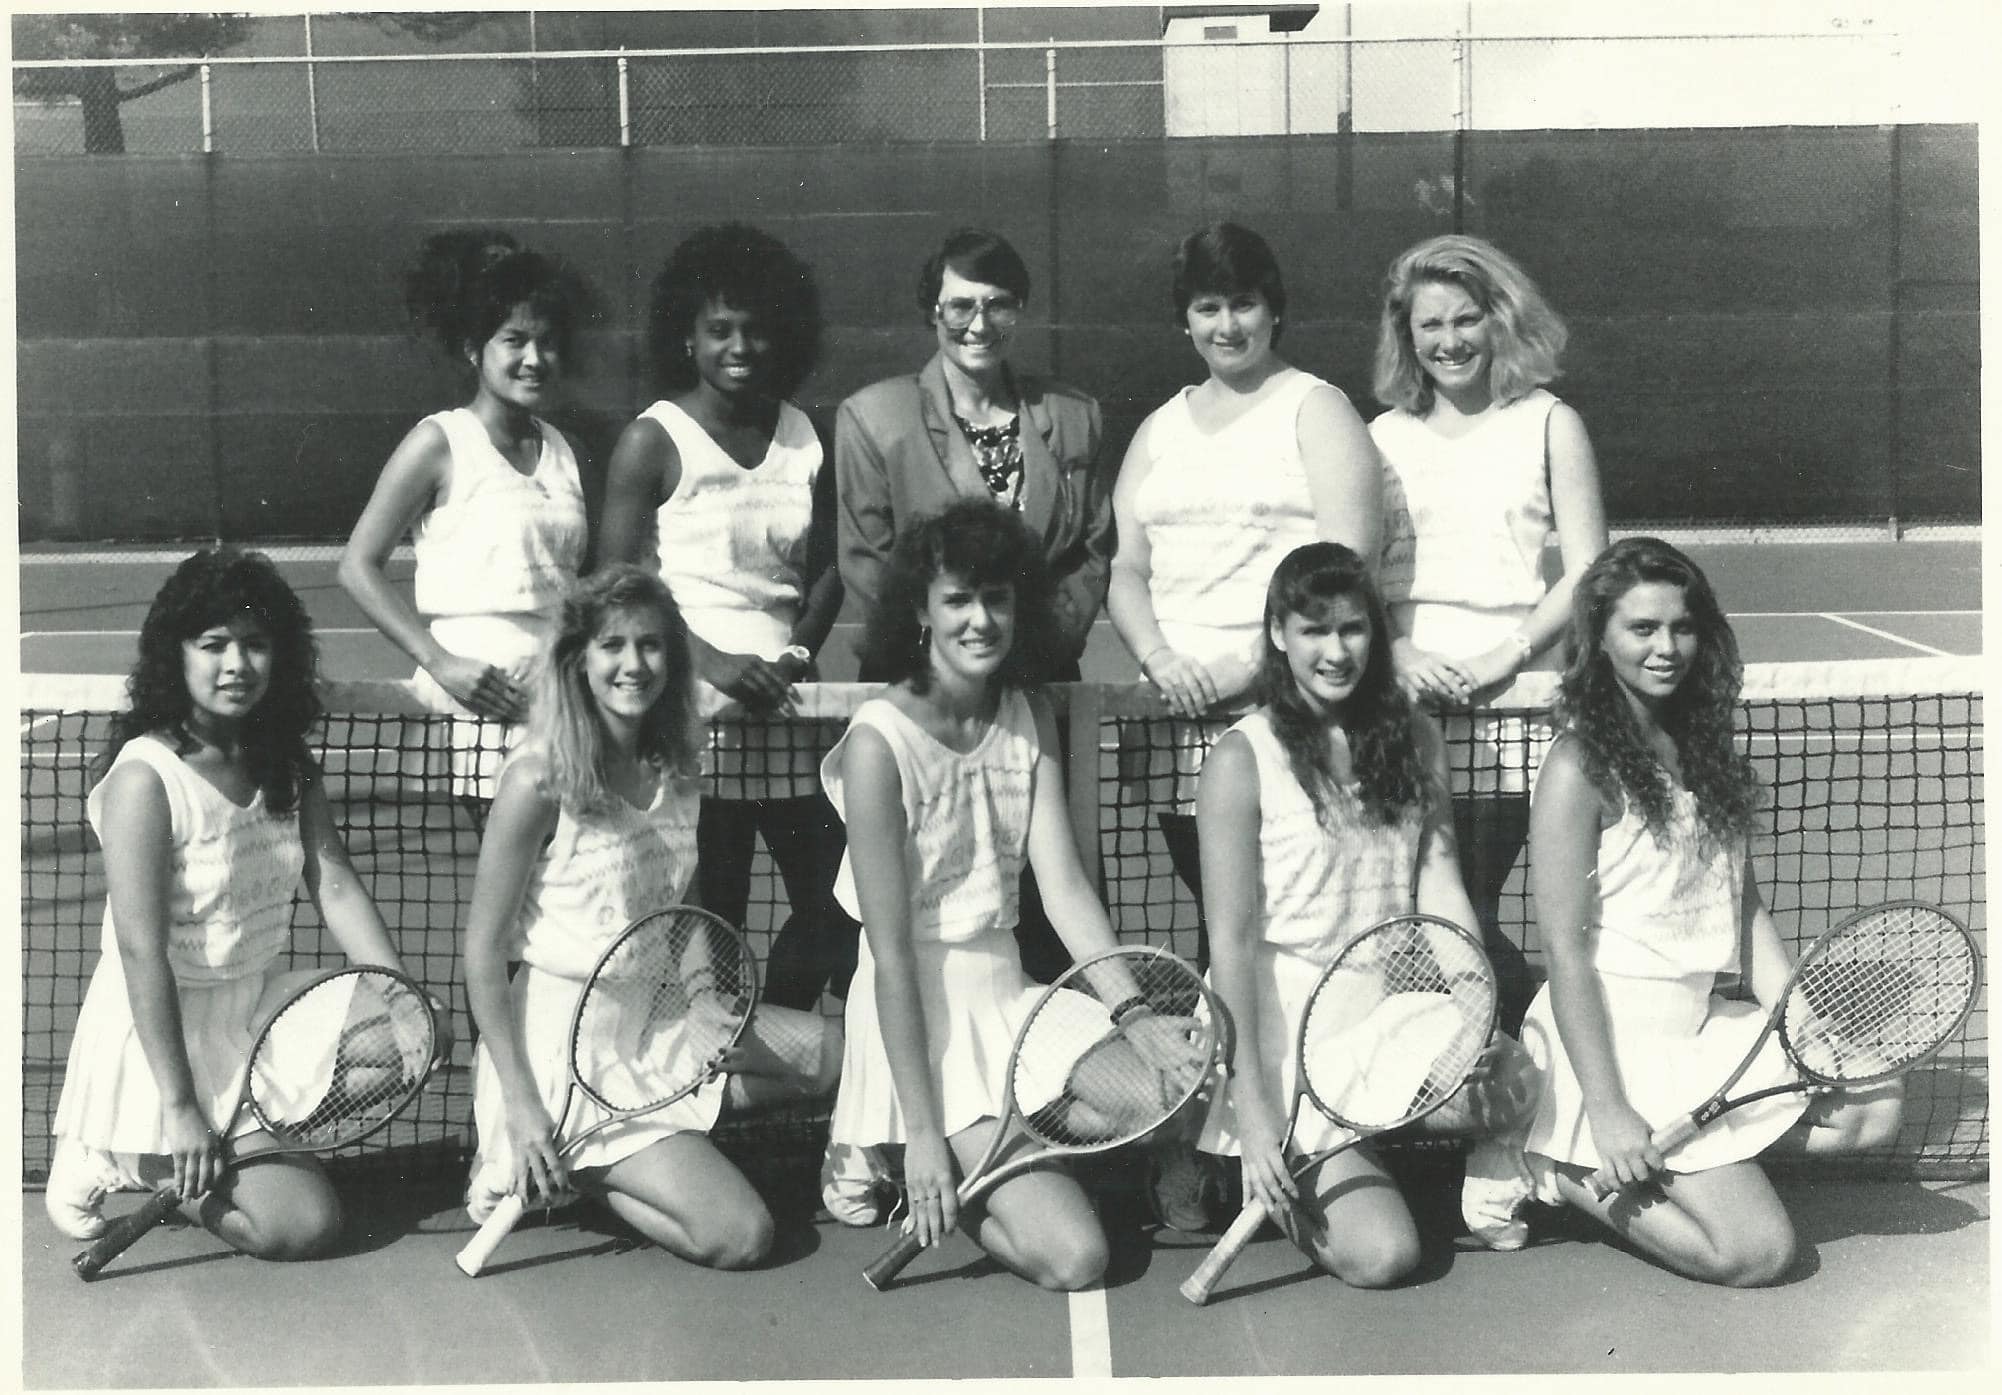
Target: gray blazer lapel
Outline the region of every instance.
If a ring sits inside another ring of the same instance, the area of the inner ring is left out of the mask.
[[[981,497],[990,494],[963,434],[954,421],[941,358],[935,356],[918,375],[921,417],[935,454],[955,494]]]

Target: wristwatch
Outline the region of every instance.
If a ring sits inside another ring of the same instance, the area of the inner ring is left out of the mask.
[[[782,650],[779,657],[787,657],[795,659],[804,667],[811,667],[814,657],[812,651],[802,645],[794,644],[786,647]]]

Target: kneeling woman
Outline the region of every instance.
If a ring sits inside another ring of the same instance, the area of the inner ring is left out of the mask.
[[[846,1011],[847,1047],[830,1133],[830,1202],[860,1162],[880,1159],[884,1145],[902,1146],[911,1228],[928,1245],[949,1236],[958,1221],[957,1179],[984,1154],[999,1122],[1010,1043],[1041,989],[1024,971],[1013,931],[1024,859],[1031,865],[1051,922],[1074,959],[1115,946],[1107,916],[1080,864],[1065,804],[1054,718],[1045,703],[1025,691],[1024,640],[1049,622],[1038,545],[1012,512],[985,500],[957,502],[899,535],[869,632],[866,664],[894,679],[882,697],[863,704],[823,766],[824,785],[847,826],[848,847],[835,892],[866,933]],[[1104,1233],[1090,1201],[1074,1178],[1057,1167],[1032,1170],[996,1187],[967,1219],[969,1233],[995,1260],[1046,1288],[1072,1290],[1098,1280],[1108,1260]]]
[[[1560,734],[1539,775],[1531,813],[1532,887],[1551,976],[1524,1020],[1524,1044],[1545,1069],[1542,1097],[1528,1135],[1527,1156],[1540,1199],[1581,1208],[1659,1263],[1693,1278],[1735,1286],[1773,1282],[1788,1268],[1796,1245],[1787,1212],[1754,1158],[1769,1146],[1822,1153],[1881,1145],[1896,1135],[1903,1100],[1898,1083],[1828,1096],[1810,1108],[1791,1093],[1732,1111],[1665,1155],[1651,1143],[1651,1131],[1692,1107],[1743,1058],[1790,970],[1786,952],[1763,902],[1745,850],[1757,808],[1757,780],[1732,735],[1742,671],[1732,630],[1702,572],[1675,548],[1652,538],[1632,538],[1603,551],[1576,586],[1559,709]],[[1791,1079],[1791,1069],[1774,1039],[1738,1084],[1743,1093]],[[1755,1002],[1716,992],[1719,974],[1739,974]]]
[[[1238,1042],[1230,1085],[1214,1103],[1197,1146],[1205,1153],[1240,1157],[1245,1199],[1262,1201],[1291,1240],[1321,1268],[1358,1287],[1388,1286],[1408,1274],[1420,1258],[1416,1227],[1402,1196],[1367,1143],[1336,1155],[1296,1182],[1285,1153],[1301,1014],[1319,975],[1354,937],[1383,919],[1417,910],[1475,929],[1459,869],[1445,782],[1445,752],[1436,726],[1412,706],[1395,680],[1385,610],[1357,553],[1339,544],[1318,541],[1293,550],[1277,566],[1267,591],[1257,692],[1262,704],[1221,737],[1201,772],[1197,813],[1213,985],[1234,1017]],[[1461,1131],[1470,1118],[1465,1094],[1429,1117],[1428,1130]],[[1294,1142],[1302,1154],[1327,1145],[1314,1131],[1334,1128],[1309,1108]],[[1491,1062],[1478,1069],[1484,1081],[1495,1077]]]
[[[760,1196],[707,1137],[721,1114],[829,1090],[840,1055],[839,1033],[817,1015],[769,1006],[759,1009],[721,1079],[664,1110],[608,1129],[559,1160],[556,1118],[568,1079],[568,1028],[582,983],[605,946],[633,919],[682,900],[695,865],[697,735],[686,628],[664,584],[636,567],[620,563],[578,584],[563,603],[557,631],[538,675],[526,740],[504,765],[480,855],[467,928],[466,975],[471,1008],[481,1033],[474,1100],[480,1142],[467,1207],[478,1221],[507,1193],[558,1198],[573,1188],[597,1196],[641,1233],[686,1260],[719,1268],[757,1263],[769,1248],[773,1222]],[[524,962],[510,985],[508,962]]]

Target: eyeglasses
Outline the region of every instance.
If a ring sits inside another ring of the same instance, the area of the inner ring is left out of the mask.
[[[1022,307],[1021,302],[1013,296],[1004,295],[981,300],[969,298],[954,298],[941,301],[937,304],[936,309],[942,323],[949,329],[956,331],[969,327],[977,315],[984,314],[990,326],[999,329],[1011,328],[1018,320]]]

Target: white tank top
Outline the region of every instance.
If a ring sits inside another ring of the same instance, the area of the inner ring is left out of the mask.
[[[1214,434],[1199,429],[1190,410],[1190,387],[1155,411],[1146,424],[1150,469],[1134,495],[1134,515],[1149,547],[1149,591],[1158,623],[1168,644],[1208,666],[1226,657],[1257,665],[1265,595],[1273,570],[1289,551],[1316,538],[1314,507],[1298,445],[1297,418],[1306,395],[1328,384],[1297,369],[1253,409]]]
[[[1021,873],[1026,856],[1034,774],[1040,748],[1033,712],[1026,695],[1012,689],[1003,698],[994,722],[973,750],[963,754],[941,744],[886,699],[871,699],[855,711],[848,731],[867,725],[888,742],[898,767],[907,826],[905,864],[911,893],[910,930],[913,939],[961,943],[1016,924]],[[827,795],[845,822],[847,804],[839,770],[846,734],[823,760],[821,776]],[[844,853],[835,888],[838,903],[855,919],[862,918],[850,854]]]
[[[815,480],[824,460],[821,445],[806,415],[788,403],[780,403],[775,432],[763,460],[751,470],[740,465],[683,409],[663,399],[640,414],[666,431],[678,450],[682,474],[673,494],[658,510],[655,522],[660,570],[693,632],[716,648],[774,660],[790,641],[804,596],[806,551]]]
[[[1617,823],[1601,832],[1598,848],[1598,929],[1593,961],[1600,972],[1633,978],[1674,979],[1733,971],[1738,964],[1740,895],[1745,859],[1744,840],[1736,838],[1706,843],[1701,839],[1695,796],[1679,786],[1674,791],[1666,845],[1656,842],[1631,799]]]
[[[1400,630],[1422,647],[1455,654],[1478,652],[1504,639],[1544,596],[1541,557],[1553,520],[1547,469],[1547,422],[1559,399],[1540,388],[1494,411],[1463,437],[1447,439],[1406,410],[1394,409],[1375,418],[1369,428],[1384,463],[1385,511],[1378,580]]]
[[[579,980],[589,973],[606,944],[640,915],[681,903],[695,869],[699,784],[665,774],[648,809],[640,810],[615,797],[610,810],[583,816],[560,810],[553,836],[532,870],[517,920],[513,957],[560,976]]]
[[[1239,720],[1232,729],[1244,734],[1253,753],[1259,781],[1260,823],[1260,875],[1259,940],[1263,946],[1325,966],[1360,932],[1386,918],[1410,912],[1414,908],[1421,823],[1414,811],[1387,828],[1365,822],[1354,794],[1344,790],[1331,809],[1332,827],[1320,821],[1307,791],[1300,784],[1264,708]]]
[[[166,740],[142,735],[125,744],[110,769],[137,762],[154,770],[164,785],[170,816],[167,958],[177,983],[223,982],[262,974],[286,948],[291,940],[291,913],[304,862],[297,811],[278,817],[268,811],[261,789],[246,807],[237,806],[185,763]],[[92,830],[103,838],[103,782],[87,796],[86,812]],[[102,924],[103,953],[116,955],[116,933],[109,903]]]
[[[560,431],[537,419],[543,443],[535,470],[524,477],[500,453],[471,409],[459,408],[431,415],[450,445],[447,484],[436,504],[420,518],[412,537],[416,561],[414,596],[416,608],[425,617],[522,613],[553,614],[566,588],[577,577],[584,558],[587,526],[577,460]]]

